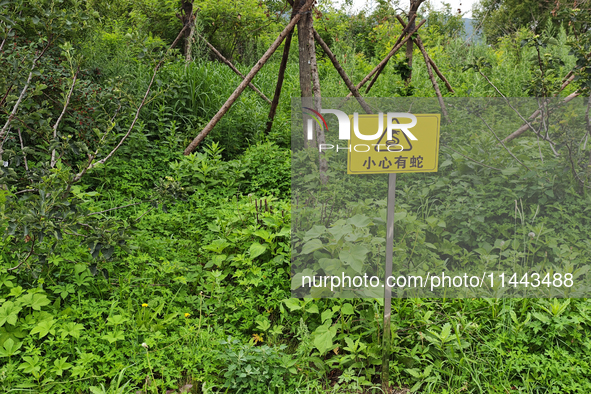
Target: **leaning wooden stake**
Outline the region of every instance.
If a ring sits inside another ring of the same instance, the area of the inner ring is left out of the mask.
[[[430,62],[429,61],[429,57],[424,47],[421,44],[419,47],[423,55],[427,69],[428,74],[431,81],[439,102],[443,114],[446,119],[447,123],[451,123],[451,121],[446,110],[442,95],[436,80],[433,75]]]
[[[372,80],[366,89],[366,94],[369,93],[369,92],[381,73],[385,68],[386,67],[388,62],[385,62],[383,66],[377,71]],[[394,47],[399,44],[406,34],[410,26],[404,26],[403,30],[395,43],[393,47]],[[416,14],[414,14],[411,18],[411,20],[415,20]]]
[[[243,79],[246,77],[228,60],[211,44],[201,35],[199,33],[198,35],[222,62],[229,66],[233,71]],[[273,102],[269,99],[255,86],[251,82],[247,85],[266,101],[270,104]]]
[[[426,19],[423,19],[399,44],[395,46],[381,62],[358,84],[355,86],[358,90],[387,62],[410,38],[411,36],[419,30],[426,21]],[[347,95],[348,98],[352,96],[351,93]]]
[[[262,57],[246,76],[242,82],[205,127],[194,139],[187,147],[184,152],[185,155],[189,155],[209,133],[230,108],[244,90],[279,46],[301,17],[302,13],[308,10],[312,5],[315,0],[307,0],[304,5],[285,28]]]
[[[352,82],[348,77],[336,58],[326,43],[322,39],[315,29],[313,31],[315,40],[317,41],[331,61],[333,65],[353,95],[355,97],[356,97],[359,103],[368,115],[373,112],[369,106],[361,96],[358,89]]]
[[[265,133],[269,134],[272,128],[273,123],[280,97],[286,68],[289,57],[290,48],[293,34],[293,29],[288,34],[285,40],[284,49],[279,69],[278,77],[272,102],[267,121]],[[295,11],[296,10],[292,11],[291,19],[293,18]]]
[[[435,72],[441,80],[445,83],[446,87],[451,93],[455,93],[449,82],[441,72],[431,57],[427,56],[430,64]],[[426,50],[418,33],[414,41],[422,52],[426,53]],[[404,30],[407,26],[401,17],[398,14],[396,17],[403,27]]]

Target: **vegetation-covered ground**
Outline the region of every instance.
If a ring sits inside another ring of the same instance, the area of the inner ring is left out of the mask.
[[[167,50],[180,29],[177,1],[114,1],[36,0],[0,2],[0,137],[3,166],[0,181],[0,386],[1,392],[80,393],[268,393],[380,392],[382,299],[290,299],[291,217],[291,160],[307,160],[305,151],[290,152],[290,99],[300,96],[296,34],[278,113],[271,133],[264,133],[269,105],[248,89],[192,156],[181,152],[212,117],[241,80],[225,65],[214,60],[198,38],[189,64],[179,49]],[[457,265],[494,258],[549,264],[582,265],[591,260],[590,148],[584,135],[552,134],[559,157],[530,132],[506,144],[516,157],[510,156],[489,133],[442,136],[439,173],[399,176],[396,212],[406,212],[396,224],[397,259],[418,259],[434,255]],[[585,299],[422,299],[393,299],[391,386],[426,393],[588,393],[591,389],[591,304]],[[578,90],[588,98],[590,35],[585,13],[567,6],[533,31],[526,25],[491,41],[467,42],[461,34],[461,20],[447,12],[430,12],[421,36],[429,52],[459,97],[492,97],[500,92],[509,97],[566,96]],[[286,7],[284,3],[247,1],[200,1],[196,29],[246,73],[283,27]],[[314,23],[355,83],[365,76],[391,48],[400,32],[393,4],[381,3],[374,12],[352,16],[321,3]],[[423,62],[415,61],[411,86],[405,84],[405,58],[402,52],[393,59],[372,90],[372,97],[435,96]],[[319,70],[323,96],[340,97],[349,93],[328,59],[319,51]],[[268,97],[274,91],[282,47],[253,81]],[[134,126],[130,129],[158,62],[164,60]],[[367,190],[351,190],[364,197],[347,207],[348,214],[363,205],[381,203],[364,199]],[[559,92],[563,77],[574,69],[577,79]],[[100,163],[129,131],[121,146],[104,163]],[[497,130],[502,138],[515,130]]]

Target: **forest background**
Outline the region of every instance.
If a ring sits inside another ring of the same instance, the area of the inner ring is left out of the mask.
[[[248,88],[193,154],[182,155],[185,148],[218,110],[242,80],[210,51],[204,38],[246,74],[289,21],[290,5],[275,0],[195,1],[195,37],[188,62],[183,42],[169,49],[182,27],[181,2],[170,0],[13,0],[0,2],[0,232],[0,388],[1,392],[84,393],[380,393],[382,299],[290,299],[291,213],[291,162],[310,160],[307,151],[291,152],[290,99],[300,95],[296,33],[274,126],[266,133],[269,103]],[[397,186],[396,257],[408,261],[434,255],[455,265],[504,259],[575,267],[591,259],[590,128],[578,134],[552,131],[555,153],[529,132],[507,142],[511,156],[486,129],[463,135],[443,135],[439,173],[401,176]],[[394,392],[448,393],[588,393],[591,388],[591,306],[586,299],[408,299],[393,299],[390,379]],[[422,4],[417,20],[427,19],[419,33],[428,52],[455,90],[449,97],[540,97],[579,95],[587,102],[591,80],[591,40],[589,3],[584,1],[482,0],[473,13],[480,39],[466,38],[461,17],[448,7],[438,11]],[[378,1],[375,8],[351,15],[323,1],[313,9],[314,26],[354,82],[361,80],[390,50],[402,29],[395,17],[409,8],[405,1]],[[425,64],[415,60],[409,84],[407,59],[402,51],[392,59],[371,92],[374,97],[435,97]],[[322,95],[339,98],[349,92],[321,48],[316,49]],[[273,98],[282,46],[252,82],[268,97]],[[383,203],[364,197],[334,212],[326,224],[369,206],[383,210]],[[375,232],[379,222],[370,217],[362,224]],[[310,174],[311,194],[323,192]],[[496,129],[503,139],[515,130]]]

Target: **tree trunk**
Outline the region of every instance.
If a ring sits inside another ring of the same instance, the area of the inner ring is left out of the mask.
[[[310,16],[309,36],[308,39],[310,51],[311,72],[312,84],[312,88],[314,96],[314,106],[317,112],[321,112],[321,94],[318,70],[317,61],[315,51],[315,44],[314,35],[315,31],[313,27],[313,20]],[[319,172],[321,183],[326,184],[328,180],[327,176],[328,166],[324,151],[319,150]],[[318,146],[319,147],[326,142],[324,130],[317,124],[315,124],[316,135]]]
[[[182,10],[182,14],[177,13],[176,15],[183,25],[184,30],[185,44],[184,51],[185,49],[185,59],[187,63],[191,61],[191,53],[193,36],[195,31],[195,17],[193,14],[193,0],[182,0],[181,6]]]
[[[310,39],[309,40],[312,22],[311,13],[309,12],[304,12],[298,23],[299,64],[300,87],[303,107],[313,107],[312,92],[311,66]],[[316,147],[316,135],[312,135],[312,140],[308,140],[307,131],[306,129],[308,116],[304,115],[303,129],[304,135],[304,148]],[[304,2],[304,0],[299,0],[298,12]]]
[[[408,16],[409,20],[409,27],[408,31],[413,31],[415,27],[415,17],[419,7],[425,0],[410,0],[410,8]],[[414,45],[412,39],[407,41],[406,55],[408,62],[408,66],[410,70],[409,75],[406,81],[406,86],[410,85],[412,78],[412,61]]]
[[[185,43],[185,59],[186,63],[190,63],[192,60],[192,49],[193,39],[195,32],[195,19],[193,15],[190,25],[189,35],[188,36]]]

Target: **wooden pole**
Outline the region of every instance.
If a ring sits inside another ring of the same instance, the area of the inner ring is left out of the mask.
[[[313,107],[312,77],[311,62],[310,31],[312,27],[312,18],[310,12],[303,12],[298,9],[298,14],[303,14],[297,25],[299,50],[299,68],[300,88],[303,107]],[[316,133],[313,133],[311,141],[308,138],[305,125],[307,124],[308,115],[304,115],[303,129],[304,137],[304,148],[317,147]],[[299,0],[299,5],[303,4],[304,0]]]
[[[245,76],[228,60],[211,44],[201,35],[199,33],[198,35],[222,62],[229,66],[232,70],[244,80]],[[247,85],[266,101],[270,104],[273,102],[269,99],[255,86],[251,82]]]
[[[371,81],[366,90],[366,95],[370,90],[378,78],[381,73],[385,68],[386,67],[388,62],[384,63],[383,67],[378,70]],[[404,26],[403,30],[394,45],[394,47],[399,44],[407,32],[407,30],[411,27],[409,26]],[[411,18],[413,20],[415,19],[416,15],[415,13]]]
[[[409,40],[411,36],[419,30],[426,21],[424,18],[415,28],[411,30],[409,34],[397,45],[393,48],[383,60],[355,87],[359,89],[381,68],[382,68],[385,63],[387,63],[390,58]],[[347,97],[348,98],[352,96],[352,94],[348,94]]]
[[[373,112],[369,106],[361,96],[358,89],[352,82],[348,77],[336,58],[326,43],[325,43],[316,30],[313,30],[314,37],[331,61],[333,65],[353,95],[355,97],[356,97],[359,103],[368,115]]]
[[[269,134],[272,128],[273,123],[280,97],[282,89],[283,82],[289,56],[290,48],[291,43],[293,34],[293,30],[291,30],[286,37],[285,42],[282,58],[279,69],[278,78],[269,114],[265,132],[267,134]],[[292,9],[292,14],[290,20],[292,19],[295,13],[295,9]]]
[[[430,56],[427,56],[430,64],[435,72],[441,80],[445,83],[446,87],[451,93],[455,93],[449,82],[441,72],[435,63]],[[414,40],[417,45],[422,52],[427,53],[422,42],[420,38],[417,33],[417,37]],[[397,15],[396,18],[406,30],[407,26],[401,17]]]
[[[185,155],[189,155],[209,133],[230,108],[244,90],[275,51],[283,41],[287,35],[294,27],[301,17],[302,13],[298,13],[294,17],[277,38],[257,63],[245,77],[245,78],[205,127],[194,139],[187,147],[184,152]],[[303,7],[300,10],[304,12],[308,10],[313,4],[314,0],[307,0]]]
[[[446,110],[442,95],[436,80],[433,75],[430,62],[429,61],[429,57],[424,47],[421,45],[419,47],[423,55],[427,69],[428,74],[431,81],[434,89],[436,93],[442,112],[448,123],[451,123],[451,121]]]

